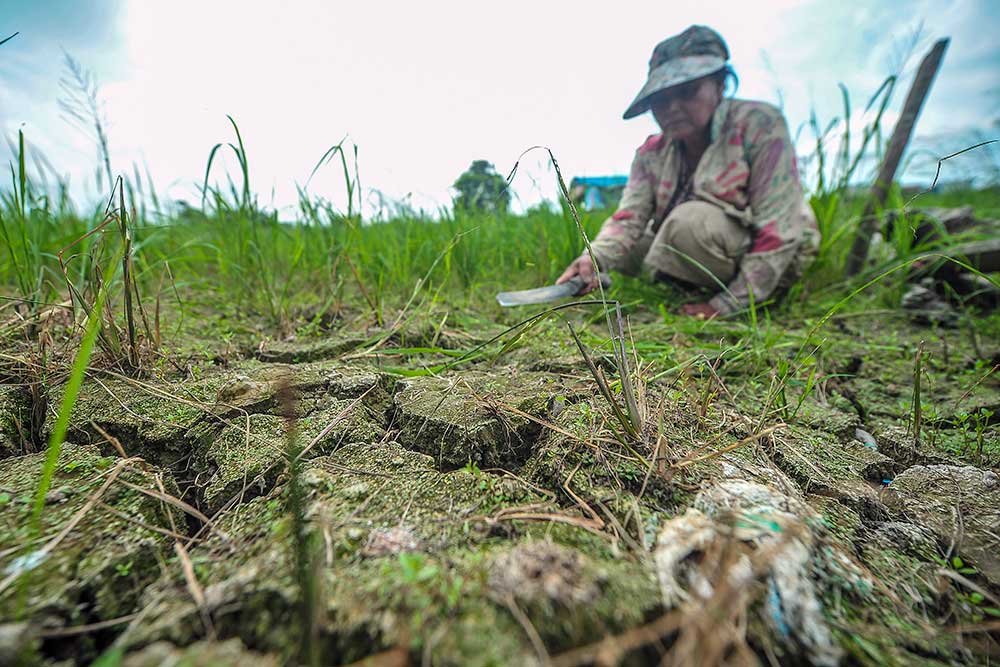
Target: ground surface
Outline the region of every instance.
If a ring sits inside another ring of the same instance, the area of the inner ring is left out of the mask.
[[[46,382],[47,417],[35,438],[26,429],[34,404],[28,390],[12,382],[0,394],[0,664],[88,664],[103,653],[104,665],[307,665],[314,650],[326,664],[416,665],[655,664],[666,654],[677,664],[749,664],[978,665],[1000,656],[994,633],[1000,606],[1000,428],[1000,338],[994,321],[945,329],[915,324],[898,312],[862,312],[821,322],[714,322],[673,326],[644,306],[630,318],[642,433],[626,436],[561,320],[551,319],[465,362],[459,355],[503,330],[498,324],[431,311],[383,327],[345,315],[309,337],[264,342],[250,330],[220,343],[210,321],[188,320],[192,341],[133,376],[96,363],[84,382],[37,529],[32,529],[32,501],[65,378]],[[602,319],[572,316],[596,365],[615,379]],[[920,343],[920,435],[913,433],[914,362]]]

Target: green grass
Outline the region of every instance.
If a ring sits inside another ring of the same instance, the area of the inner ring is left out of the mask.
[[[366,316],[377,325],[394,329],[437,307],[510,325],[525,313],[499,311],[492,301],[496,291],[548,284],[586,247],[581,232],[592,238],[610,211],[575,212],[568,204],[539,206],[521,214],[440,211],[437,215],[409,212],[386,219],[364,219],[360,214],[361,189],[356,151],[337,143],[322,154],[311,174],[339,166],[349,199],[343,208],[299,188],[299,208],[292,220],[262,208],[250,186],[250,143],[232,116],[233,143],[221,142],[209,149],[204,178],[202,206],[164,213],[148,181],[144,189],[137,168],[105,211],[81,212],[65,197],[65,185],[51,186],[32,178],[25,166],[32,163],[25,138],[21,135],[9,189],[0,191],[0,233],[7,252],[0,252],[0,284],[7,295],[0,302],[0,313],[18,313],[0,320],[0,338],[32,342],[41,340],[36,320],[44,309],[70,300],[77,338],[99,292],[107,291],[97,339],[105,360],[136,370],[141,352],[148,358],[162,342],[173,347],[189,330],[181,326],[190,313],[196,323],[212,312],[252,324],[267,337],[316,334],[345,313]],[[818,321],[821,327],[833,312],[898,307],[913,261],[929,254],[946,256],[953,238],[915,246],[910,229],[916,222],[912,207],[971,205],[980,217],[996,216],[1000,206],[1000,185],[977,191],[928,193],[912,198],[893,188],[884,208],[901,215],[892,233],[873,247],[867,270],[849,280],[842,276],[848,251],[867,197],[856,186],[865,154],[878,156],[883,138],[882,113],[895,85],[889,78],[867,103],[875,118],[865,130],[861,150],[852,154],[849,134],[833,147],[830,134],[840,121],[810,121],[817,145],[808,168],[817,170],[817,186],[809,198],[823,239],[814,262],[780,305],[757,303],[735,318],[742,333],[737,354],[764,360],[773,346],[795,346],[803,357],[806,344],[817,345],[813,332],[801,340],[781,327],[780,321]],[[707,327],[676,316],[678,300],[691,297],[619,277],[607,296],[632,312],[638,304],[656,311],[681,331]],[[103,274],[108,258],[122,252],[126,271]],[[794,363],[782,368],[782,378],[802,370]],[[851,116],[850,96],[844,91],[844,117]],[[223,163],[235,159],[235,181]],[[24,363],[8,375],[25,375]],[[118,211],[134,211],[127,220]],[[2,358],[0,370],[13,362]]]
[[[498,288],[512,289],[548,283],[585,248],[568,207],[541,206],[520,214],[483,214],[444,211],[438,216],[413,214],[375,221],[362,219],[355,204],[358,185],[345,152],[337,145],[350,198],[346,212],[300,189],[299,213],[296,220],[279,220],[276,213],[260,209],[249,185],[249,158],[234,120],[236,143],[212,147],[206,169],[204,209],[184,209],[174,216],[151,213],[134,201],[122,203],[139,213],[131,220],[135,280],[147,306],[165,296],[196,292],[232,300],[243,313],[264,318],[278,330],[293,331],[308,315],[360,298],[376,312],[395,305],[419,283],[431,299],[488,300]],[[94,268],[115,246],[114,229],[97,230],[104,218],[102,210],[87,216],[76,211],[63,195],[46,191],[26,174],[26,150],[22,139],[11,188],[0,195],[0,232],[7,252],[0,253],[0,284],[9,287],[6,308],[15,300],[34,308],[66,298],[68,289],[96,295]],[[803,280],[792,292],[793,301],[814,303],[818,293],[828,304],[892,265],[931,250],[946,250],[946,243],[913,247],[905,214],[895,233],[874,249],[869,271],[849,284],[842,280],[844,262],[865,198],[848,189],[847,180],[858,164],[840,152],[837,159],[845,173],[823,181],[811,199],[823,240],[818,254]],[[932,193],[919,196],[912,204],[927,207],[971,204],[979,215],[990,218],[1000,212],[1000,188],[976,191]],[[209,183],[224,148],[230,148],[238,163],[239,184],[230,181],[228,191]],[[608,211],[582,212],[581,227],[592,238]],[[904,274],[881,290],[889,302],[898,297]],[[897,189],[892,192],[886,208],[901,211],[907,203]],[[113,302],[124,297],[120,276],[109,295]],[[128,184],[126,191],[133,194],[142,184]],[[332,159],[328,150],[316,168]]]

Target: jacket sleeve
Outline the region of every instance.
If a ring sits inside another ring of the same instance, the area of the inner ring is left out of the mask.
[[[621,270],[626,264],[629,255],[642,235],[653,213],[655,205],[655,190],[657,177],[649,158],[649,147],[655,137],[651,138],[637,151],[631,167],[628,180],[618,207],[617,211],[604,222],[598,236],[590,243],[593,249],[601,270]]]
[[[708,302],[722,315],[749,307],[751,291],[754,303],[761,303],[773,294],[783,275],[798,253],[803,242],[810,214],[805,204],[793,146],[785,119],[777,109],[761,110],[749,117],[746,136],[748,161],[750,169],[748,191],[753,239],[750,249],[742,259],[738,273],[728,286],[728,290],[717,294]]]

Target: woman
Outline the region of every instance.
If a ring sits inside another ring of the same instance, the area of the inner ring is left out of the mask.
[[[708,27],[694,26],[658,44],[651,56],[648,81],[623,116],[626,120],[649,110],[663,133],[650,136],[638,150],[617,212],[606,221],[592,245],[599,269],[717,289],[718,293],[706,302],[682,306],[683,313],[706,318],[733,312],[768,299],[795,276],[819,239],[811,211],[805,204],[786,121],[778,109],[766,103],[723,98],[726,79],[734,74],[727,64],[729,52],[722,38]],[[558,279],[559,284],[579,274],[586,282],[581,294],[596,288],[596,278],[590,256],[585,251]]]

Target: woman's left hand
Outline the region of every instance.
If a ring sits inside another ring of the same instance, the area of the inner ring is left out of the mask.
[[[685,304],[681,306],[681,312],[689,316],[695,317],[699,319],[711,319],[715,317],[719,314],[715,308],[706,302],[706,303]]]

